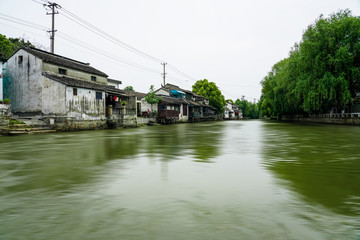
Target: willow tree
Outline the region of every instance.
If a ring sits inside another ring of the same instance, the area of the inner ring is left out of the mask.
[[[278,115],[300,113],[316,113],[327,112],[333,107],[342,108],[352,101],[360,91],[360,18],[352,16],[350,10],[340,10],[339,12],[332,14],[327,18],[321,16],[311,25],[306,30],[303,35],[301,42],[295,45],[287,58],[277,63],[273,66],[272,71],[262,80],[262,97],[261,104],[262,112],[268,115]]]

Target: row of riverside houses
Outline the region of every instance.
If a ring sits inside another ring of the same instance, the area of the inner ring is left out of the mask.
[[[146,94],[137,92],[124,91],[119,88],[121,81],[108,78],[107,74],[92,67],[87,63],[80,62],[75,60],[34,48],[21,48],[7,59],[3,68],[3,92],[1,97],[11,99],[11,109],[13,117],[35,119],[40,119],[52,125],[59,130],[86,129],[105,128],[111,126],[115,126],[145,124],[151,122],[169,123],[174,122],[192,122],[215,118],[215,109],[209,105],[209,99],[171,84],[167,84],[156,91],[156,95],[162,98],[158,104],[149,105],[145,100]]]

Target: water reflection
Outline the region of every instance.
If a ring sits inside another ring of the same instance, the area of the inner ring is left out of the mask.
[[[35,189],[47,189],[53,191],[66,191],[76,184],[83,184],[96,176],[95,172],[100,170],[100,166],[112,160],[122,160],[124,168],[128,162],[137,161],[137,155],[144,154],[148,157],[168,161],[176,160],[180,156],[188,154],[202,161],[210,161],[218,155],[219,147],[217,143],[221,137],[221,125],[201,123],[203,124],[184,124],[172,126],[166,126],[129,129],[52,134],[38,136],[0,137],[0,170],[3,175],[0,181],[0,192],[14,192]]]
[[[360,216],[360,148],[357,146],[360,141],[360,128],[355,127],[320,125],[313,125],[309,124],[305,125],[286,123],[269,123],[263,125],[264,130],[263,151],[264,164],[275,174],[277,178],[282,180],[281,184],[301,195],[309,204],[319,204],[335,212],[351,216]]]

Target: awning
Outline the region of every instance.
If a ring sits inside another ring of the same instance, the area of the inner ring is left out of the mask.
[[[170,93],[174,95],[181,95],[179,94],[185,95],[186,93],[181,91],[175,90],[171,90]]]

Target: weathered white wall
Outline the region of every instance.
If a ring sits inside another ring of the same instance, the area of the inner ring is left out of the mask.
[[[53,73],[58,74],[59,68],[66,69],[67,71],[66,77],[67,76],[75,78],[82,80],[91,81],[91,76],[95,76],[96,78],[96,82],[98,83],[102,83],[107,84],[107,78],[93,74],[83,72],[76,70],[55,65],[47,63],[43,63],[42,70],[46,72],[50,72]]]
[[[65,85],[52,80],[47,78],[43,76],[42,81],[43,79],[42,90],[42,111],[44,114],[48,114],[65,115],[66,113],[65,103],[66,101],[66,87]]]
[[[66,113],[68,117],[72,117],[78,120],[101,120],[105,119],[105,94],[106,93],[102,92],[102,100],[96,100],[96,91],[94,90],[85,89],[81,88],[77,88],[77,96],[73,96],[73,87],[66,87]]]
[[[188,121],[188,117],[189,113],[188,105],[186,105],[187,110],[187,114],[188,115],[184,116],[183,107],[184,106],[183,103],[180,107],[180,111],[179,118],[180,121],[184,122]]]
[[[5,74],[7,79],[4,82],[4,98],[10,98],[13,112],[38,112],[42,111],[42,80],[41,69],[42,61],[30,54],[23,50],[20,50],[15,54],[7,61]],[[23,56],[23,60],[21,64],[18,63],[19,56]]]
[[[170,93],[162,89],[158,89],[160,90],[156,91],[156,95],[163,95],[170,96]]]
[[[156,110],[154,111],[158,111],[158,104],[152,104],[152,105],[146,102],[144,98],[142,99],[141,100],[141,112],[148,112],[148,110],[152,111]]]

